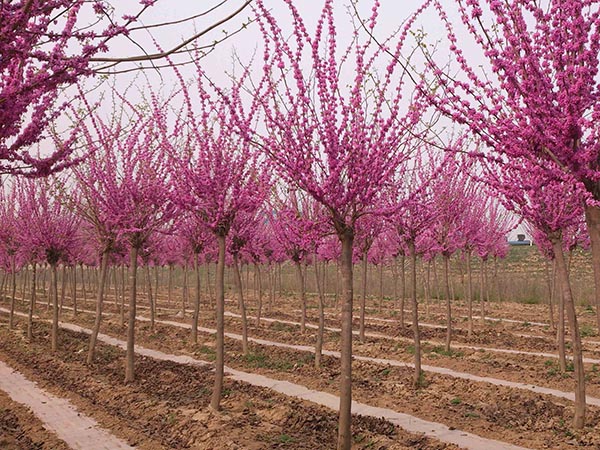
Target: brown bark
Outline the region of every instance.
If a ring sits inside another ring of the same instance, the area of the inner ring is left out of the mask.
[[[30,302],[28,310],[27,331],[27,337],[28,341],[32,342],[32,331],[33,317],[36,301],[37,291],[36,293],[37,285],[36,287],[37,277],[37,266],[34,261],[32,269],[32,274],[31,297]]]
[[[58,293],[58,286],[57,265],[52,263],[51,268],[52,300],[53,309],[52,318],[51,341],[51,349],[54,353],[58,348],[58,324],[59,316]]]
[[[238,295],[238,304],[241,317],[242,327],[242,350],[244,355],[248,355],[249,350],[248,345],[248,330],[246,312],[243,291],[242,279],[239,264],[239,258],[237,253],[234,253],[233,257],[234,261],[234,273]]]
[[[360,305],[359,333],[359,337],[361,342],[365,342],[365,314],[366,304],[367,282],[368,271],[367,268],[368,262],[366,252],[363,256],[362,265],[362,293]]]
[[[450,293],[449,280],[449,256],[445,255],[443,256],[444,266],[444,281],[446,304],[446,328],[447,326],[446,335],[445,348],[446,352],[450,352],[450,348],[452,335],[452,328],[451,305]]]
[[[134,365],[134,359],[135,353],[134,349],[135,341],[136,300],[137,292],[137,262],[138,248],[132,246],[130,250],[129,284],[130,291],[127,339],[126,354],[125,382],[133,382],[135,378]]]
[[[225,304],[224,293],[224,281],[226,241],[224,235],[217,235],[218,247],[218,260],[217,264],[215,285],[216,295],[216,350],[215,373],[215,380],[210,405],[213,410],[218,411],[220,408],[224,375],[224,308]]]
[[[596,319],[598,331],[600,332],[600,207],[594,206],[587,206],[585,212],[587,227],[590,238],[592,254],[592,263],[594,275],[595,288],[594,295],[594,301],[596,309]]]
[[[302,269],[301,264],[299,260],[294,260],[294,264],[296,272],[297,277],[297,281],[299,285],[300,298],[301,302],[301,333],[305,334],[306,328],[306,296],[304,279],[304,275]]]
[[[16,290],[17,286],[16,277],[16,268],[15,255],[12,255],[11,262],[11,298],[9,320],[9,329],[13,330],[14,324],[14,316],[16,296]]]
[[[577,429],[583,428],[585,424],[586,403],[585,394],[585,377],[583,361],[581,340],[571,288],[567,269],[562,248],[562,239],[558,236],[551,236],[556,262],[556,267],[559,277],[571,333],[575,382],[575,411],[573,421],[573,427]]]
[[[96,301],[96,313],[94,325],[91,333],[86,362],[89,366],[93,362],[97,339],[100,328],[102,316],[103,302],[105,283],[106,278],[109,254],[106,251],[101,254],[101,270]]]
[[[198,325],[199,319],[201,283],[200,280],[200,270],[198,260],[199,255],[195,253],[194,258],[194,270],[196,281],[196,285],[194,303],[194,307],[192,321],[191,334],[192,338],[192,342],[197,343],[198,341]]]
[[[473,298],[472,279],[471,253],[470,250],[466,252],[466,266],[467,278],[466,282],[467,286],[467,290],[466,294],[468,307],[468,337],[471,338],[473,331],[473,313],[472,302]]]
[[[256,323],[256,327],[259,328],[260,324],[261,317],[263,304],[263,295],[262,278],[262,274],[260,269],[260,265],[255,263],[254,265],[257,278],[258,289],[257,307]]]
[[[314,263],[315,275],[315,279],[318,296],[318,308],[319,320],[316,340],[315,349],[315,368],[319,369],[321,364],[322,354],[323,341],[324,329],[324,295],[322,287],[320,280],[317,257],[315,252]]]
[[[352,258],[353,240],[354,238],[352,230],[347,229],[338,234],[342,246],[340,260],[340,267],[342,279],[342,305],[341,328],[341,361],[340,384],[340,402],[338,436],[338,450],[350,450],[352,441],[351,437],[351,413],[352,391],[352,325],[353,303],[353,275]]]
[[[404,253],[401,257],[401,287],[400,310],[400,327],[404,329],[405,323],[405,311],[406,285],[406,280],[405,257]]]
[[[152,283],[150,271],[150,267],[147,263],[145,267],[146,281],[146,291],[148,298],[150,310],[150,324],[151,332],[154,332],[155,326],[155,300],[153,294]]]
[[[417,292],[417,263],[415,245],[414,241],[409,241],[408,243],[410,255],[411,267],[411,292],[412,314],[412,324],[414,344],[414,361],[415,369],[413,377],[413,381],[416,388],[420,387],[422,383],[421,356],[421,349],[419,323]]]

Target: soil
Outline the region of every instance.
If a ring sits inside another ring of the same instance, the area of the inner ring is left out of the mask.
[[[7,331],[5,315],[0,324],[0,358],[56,395],[67,397],[85,413],[93,417],[103,426],[132,445],[142,449],[190,448],[199,449],[244,449],[289,448],[300,449],[335,448],[337,421],[336,415],[330,410],[243,383],[226,380],[222,412],[216,413],[208,408],[213,379],[210,368],[183,365],[140,357],[136,358],[136,382],[123,384],[123,369],[124,351],[99,343],[96,361],[90,367],[83,364],[89,336],[64,330],[60,332],[59,351],[53,354],[48,351],[49,326],[44,323],[35,323],[33,342],[27,343],[23,336],[23,321],[19,319],[17,332]],[[402,430],[383,420],[354,416],[353,421],[353,448],[402,449],[437,449],[456,448]]]
[[[36,417],[24,406],[11,400],[9,396],[0,390],[0,448],[4,450],[69,450],[68,446],[53,433],[46,429],[40,420]]]

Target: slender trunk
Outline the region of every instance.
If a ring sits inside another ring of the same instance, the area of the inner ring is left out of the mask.
[[[315,252],[314,258],[315,266],[315,279],[318,296],[318,309],[319,319],[318,328],[315,347],[315,368],[319,369],[321,365],[324,330],[324,295],[321,283],[320,278],[318,266],[317,256]]]
[[[554,278],[553,274],[555,270],[554,265],[554,261],[553,259],[552,274],[551,276],[550,269],[550,265],[548,260],[546,258],[545,263],[545,270],[546,280],[548,299],[548,309],[550,326],[552,330],[555,330],[554,312],[553,301],[554,294],[553,283]]]
[[[51,348],[52,352],[56,352],[58,348],[58,327],[59,315],[58,292],[58,286],[57,264],[51,264],[51,283],[53,288],[52,291],[53,317],[52,323],[51,338]]]
[[[62,313],[65,296],[66,290],[66,265],[64,264],[62,265],[61,274],[61,293],[59,311],[60,316],[62,317]]]
[[[257,316],[256,317],[256,327],[259,328],[260,324],[263,302],[262,300],[263,296],[262,283],[262,276],[259,264],[255,263],[254,265],[257,278],[258,290]]]
[[[189,291],[188,284],[188,269],[187,264],[185,264],[184,269],[183,289],[182,296],[181,310],[182,318],[184,318],[186,313],[186,304],[188,296]]]
[[[226,239],[224,235],[217,235],[218,247],[218,259],[216,273],[216,348],[215,375],[215,380],[210,405],[213,410],[218,411],[220,408],[224,375],[224,307],[225,303],[224,298],[224,282]]]
[[[335,284],[335,305],[338,306],[339,306],[339,263],[336,263],[336,267]]]
[[[98,289],[97,291],[96,306],[96,313],[94,325],[90,338],[86,364],[90,365],[93,362],[97,339],[99,332],[102,318],[103,300],[106,276],[107,272],[109,253],[105,251],[101,256],[101,270]]]
[[[383,261],[380,262],[379,273],[379,280],[380,300],[378,310],[380,313],[381,311],[383,306],[384,300],[383,277],[384,271],[384,265]]]
[[[485,284],[485,275],[486,259],[481,259],[481,270],[480,277],[481,275],[480,292],[480,319],[482,326],[485,326],[485,300],[484,296]]]
[[[159,269],[158,265],[155,265],[154,268],[154,305],[155,313],[158,307],[159,297]]]
[[[296,271],[297,277],[297,281],[299,285],[300,298],[301,302],[301,333],[305,334],[306,326],[306,296],[304,282],[304,275],[302,269],[301,264],[299,260],[294,260],[294,264]]]
[[[359,333],[359,337],[361,342],[365,342],[365,320],[366,298],[367,285],[368,267],[368,263],[366,251],[363,255],[362,264],[362,295],[360,305]]]
[[[564,300],[571,333],[575,382],[575,410],[573,422],[573,427],[577,429],[583,428],[585,423],[586,404],[585,393],[585,377],[583,361],[581,339],[577,320],[575,307],[570,285],[568,273],[562,249],[562,239],[553,236],[552,241],[556,262],[556,266],[559,277]]]
[[[121,266],[121,288],[120,309],[120,326],[123,327],[125,322],[124,313],[125,290],[126,289],[125,276],[125,266],[123,263]]]
[[[271,313],[272,311],[275,294],[275,282],[274,267],[270,264],[268,269],[269,279],[269,295],[268,312]]]
[[[340,267],[342,278],[342,298],[341,335],[341,361],[340,384],[340,403],[338,433],[338,450],[350,450],[352,441],[351,428],[352,377],[352,350],[353,296],[353,269],[352,264],[353,234],[351,231],[339,235],[342,247],[340,261]]]
[[[559,368],[561,373],[566,373],[566,359],[565,336],[565,319],[564,314],[565,310],[565,306],[562,287],[558,272],[556,270],[556,258],[554,264],[555,268],[554,275],[554,287],[558,286],[560,292],[558,294],[558,316],[557,339],[559,359]]]
[[[135,378],[134,369],[134,356],[135,352],[134,348],[135,340],[136,301],[137,289],[137,262],[138,248],[132,246],[130,250],[129,284],[130,289],[129,310],[126,355],[125,382],[133,382]]]
[[[11,299],[9,319],[9,329],[13,330],[14,324],[14,316],[16,296],[16,289],[17,285],[16,278],[16,259],[15,255],[12,255],[11,260]]]
[[[169,263],[168,268],[168,302],[170,308],[172,305],[172,297],[173,277],[173,265]]]
[[[198,261],[199,255],[195,253],[194,258],[194,272],[196,280],[196,285],[194,303],[194,307],[192,321],[192,327],[191,331],[192,337],[192,342],[197,343],[198,341],[198,324],[199,320],[200,298],[200,291],[201,287],[200,282],[200,270]]]
[[[149,303],[150,311],[150,316],[151,332],[154,332],[155,326],[155,299],[153,295],[152,283],[150,271],[150,267],[147,263],[145,267],[146,281],[146,289]]]
[[[468,316],[468,337],[471,338],[473,331],[473,322],[472,299],[473,297],[472,280],[471,251],[470,250],[466,252],[466,260],[467,282],[467,292]]]
[[[493,280],[494,286],[494,290],[495,300],[497,301],[501,301],[502,299],[500,285],[500,281],[498,264],[498,260],[497,256],[494,256]]]
[[[445,348],[446,352],[450,352],[450,347],[452,335],[452,329],[451,306],[450,294],[449,279],[449,256],[443,255],[444,267],[444,279],[446,303],[446,327],[447,325]]]
[[[429,318],[429,306],[431,302],[432,295],[431,294],[431,260],[430,260],[428,261],[427,262],[426,277],[425,284],[425,292],[426,310],[426,314]]]
[[[402,330],[405,326],[405,311],[406,285],[406,275],[405,260],[405,256],[406,255],[402,254],[400,260],[401,258],[401,287],[400,310],[400,326]]]
[[[37,271],[37,264],[33,261],[32,268],[32,279],[31,294],[31,298],[29,306],[27,326],[27,338],[30,343],[32,340],[32,333],[33,317],[36,301],[37,292],[36,291],[37,286],[36,285],[37,279],[36,281]]]
[[[87,294],[86,290],[84,272],[84,268],[83,263],[80,264],[81,272],[82,289],[83,297],[83,302],[84,308],[87,308]]]
[[[26,269],[21,271],[21,287],[20,294],[21,302],[21,306],[24,307],[26,301],[25,294],[29,279],[29,272],[25,266],[24,268]]]
[[[77,289],[76,268],[76,264],[74,264],[70,272],[71,272],[71,291],[73,307],[73,316],[76,317],[78,313],[77,296]]]
[[[437,258],[434,257],[432,260],[433,276],[433,281],[435,286],[435,290],[437,302],[439,307],[441,308],[440,301],[441,296],[440,291],[440,286],[437,268],[436,261]]]
[[[594,294],[596,313],[596,319],[598,331],[600,332],[600,207],[596,206],[587,206],[585,212],[587,227],[590,238],[592,254],[592,263],[594,274],[595,289]]]
[[[234,273],[238,295],[238,301],[239,309],[241,317],[242,325],[242,350],[244,355],[248,355],[248,332],[246,312],[245,304],[244,300],[242,280],[241,274],[239,266],[239,261],[238,254],[234,253],[233,257],[234,261]]]
[[[411,267],[411,292],[412,314],[412,323],[414,343],[414,358],[415,372],[414,370],[413,381],[416,388],[420,387],[422,383],[421,360],[421,349],[419,323],[417,292],[417,261],[414,241],[409,241],[408,244],[410,253]]]

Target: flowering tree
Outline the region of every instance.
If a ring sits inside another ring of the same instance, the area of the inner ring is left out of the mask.
[[[600,117],[600,80],[598,76],[600,48],[600,5],[595,0],[523,0],[512,2],[489,0],[455,1],[461,21],[487,61],[482,71],[477,70],[462,48],[445,6],[438,0],[427,0],[426,5],[434,8],[446,30],[449,53],[455,57],[449,67],[445,52],[440,62],[434,55],[425,54],[424,82],[417,81],[422,96],[439,111],[466,127],[480,139],[484,146],[481,150],[490,159],[507,158],[513,160],[526,159],[548,171],[554,178],[560,174],[570,177],[570,183],[581,183],[585,188],[585,213],[591,240],[596,289],[596,306],[597,322],[600,330],[600,206],[600,139],[597,124]],[[456,69],[462,74],[461,78],[451,75]],[[431,90],[427,84],[432,83],[437,87]]]
[[[258,19],[264,38],[264,78],[255,97],[260,103],[268,132],[259,138],[246,129],[246,137],[263,148],[282,176],[293,186],[305,191],[328,211],[329,221],[342,246],[340,262],[343,281],[339,433],[338,448],[350,449],[352,324],[353,284],[352,259],[356,222],[361,216],[377,213],[377,200],[384,185],[391,180],[396,170],[407,158],[407,128],[413,127],[419,118],[418,111],[413,109],[404,110],[402,75],[396,62],[392,61],[380,79],[376,79],[374,69],[382,53],[371,40],[362,40],[357,30],[346,48],[340,46],[336,28],[332,0],[326,0],[314,30],[310,32],[292,0],[284,0],[292,19],[292,38],[284,33],[268,7],[260,0],[256,4]],[[377,14],[376,8],[368,24],[375,27]],[[355,74],[352,80],[343,79],[342,72]],[[407,30],[399,37],[402,43]],[[394,52],[400,53],[401,43]]]
[[[220,409],[224,371],[224,276],[227,239],[237,214],[253,214],[263,203],[270,184],[269,172],[252,152],[249,143],[238,136],[235,130],[231,109],[239,99],[240,81],[234,83],[231,92],[225,94],[217,89],[221,96],[212,95],[205,85],[203,70],[197,62],[193,90],[183,79],[177,68],[173,67],[180,79],[186,120],[186,152],[181,152],[174,142],[171,143],[173,197],[178,204],[216,237],[218,248],[216,283],[216,366],[215,383],[211,400],[211,407],[216,410]]]
[[[44,255],[44,260],[51,266],[52,280],[52,297],[53,307],[51,341],[51,351],[56,351],[58,347],[58,320],[59,312],[58,297],[57,268],[60,263],[66,264],[79,243],[78,231],[80,220],[56,198],[46,183],[39,183],[29,180],[21,185],[19,193],[19,206],[22,215],[28,219],[27,229],[22,231],[22,237],[24,245],[32,253]]]

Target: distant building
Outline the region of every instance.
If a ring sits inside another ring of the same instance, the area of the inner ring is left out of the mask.
[[[517,236],[517,240],[515,241],[508,241],[508,244],[512,246],[530,246],[532,245],[532,241],[527,239],[525,239],[525,234],[518,234]]]

